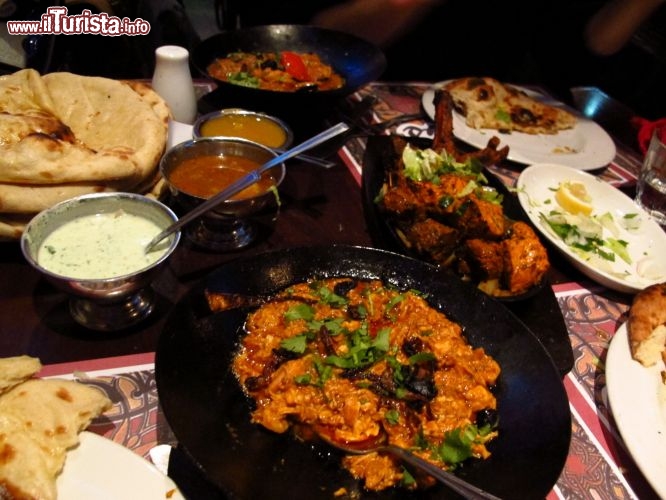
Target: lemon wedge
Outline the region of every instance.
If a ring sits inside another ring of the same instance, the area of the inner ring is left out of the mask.
[[[579,214],[590,215],[593,209],[591,202],[591,198],[587,192],[584,184],[577,182],[565,182],[560,184],[558,190],[556,191],[555,198],[559,205],[565,210],[573,214]]]

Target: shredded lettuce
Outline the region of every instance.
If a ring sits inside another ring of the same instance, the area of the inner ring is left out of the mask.
[[[607,213],[597,216],[587,216],[554,210],[548,213],[540,212],[540,221],[574,251],[583,258],[587,259],[593,255],[610,262],[615,262],[616,255],[628,264],[632,264],[632,259],[628,251],[628,242],[616,238],[619,230],[615,220],[611,214]],[[611,234],[604,236],[604,229]]]
[[[405,168],[405,176],[410,179],[419,182],[428,181],[435,177],[440,165],[443,160],[441,156],[431,149],[418,149],[412,148],[409,144],[404,148],[402,157]]]
[[[473,177],[458,196],[462,197],[472,193],[489,202],[498,204],[502,203],[502,195],[492,188],[487,186],[488,180],[483,173],[483,165],[473,158],[463,162],[459,162],[451,155],[445,151],[439,152],[429,148],[423,149],[414,148],[408,144],[403,151],[402,157],[405,177],[416,182],[430,182],[436,184],[440,182],[439,176],[446,174],[452,174]]]
[[[488,182],[482,173],[483,167],[477,160],[470,159],[465,162],[457,162],[454,157],[445,151],[439,152],[433,150],[429,148],[423,149],[414,148],[409,144],[404,148],[402,157],[405,168],[405,176],[415,181],[433,181],[434,178],[442,174],[451,173],[474,176],[477,181],[481,183]]]

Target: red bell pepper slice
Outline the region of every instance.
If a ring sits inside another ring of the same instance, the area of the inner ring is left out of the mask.
[[[281,63],[284,67],[286,72],[298,81],[308,81],[310,78],[307,67],[300,56],[293,52],[286,51],[281,53]]]

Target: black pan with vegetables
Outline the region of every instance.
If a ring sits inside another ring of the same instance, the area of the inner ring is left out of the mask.
[[[203,77],[213,79],[219,87],[209,99],[214,99],[219,106],[238,106],[250,109],[281,114],[296,109],[302,112],[320,113],[328,109],[339,99],[345,97],[366,84],[379,78],[386,66],[385,56],[379,48],[364,40],[348,34],[307,25],[268,25],[221,32],[205,40],[194,49],[191,62]],[[208,68],[216,59],[226,57],[233,52],[256,53],[277,53],[281,60],[284,52],[295,54],[313,53],[343,78],[343,86],[330,90],[320,90],[315,86],[306,86],[295,92],[286,92],[236,84],[215,78],[208,73]]]

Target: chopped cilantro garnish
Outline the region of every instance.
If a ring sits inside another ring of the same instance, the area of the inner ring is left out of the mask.
[[[433,353],[427,352],[421,352],[414,355],[410,356],[408,361],[411,365],[436,360],[436,358]]]
[[[227,80],[231,83],[237,85],[254,88],[259,88],[259,79],[250,75],[249,73],[245,72],[238,72],[236,73],[231,73],[227,75]]]
[[[342,318],[335,318],[331,319],[327,319],[323,321],[315,320],[308,322],[308,330],[314,333],[319,332],[321,328],[325,328],[329,335],[337,335],[341,334],[344,330],[342,324],[345,320]]]
[[[390,328],[387,327],[380,329],[377,333],[372,345],[377,349],[384,352],[388,352],[390,345]]]
[[[445,434],[443,442],[434,450],[435,456],[440,460],[452,466],[460,463],[473,456],[472,445],[476,442],[479,435],[479,430],[476,425],[470,424],[463,428],[457,428],[450,431]]]
[[[422,450],[426,450],[429,446],[429,444],[426,438],[422,428],[419,428],[419,429],[415,437],[415,439],[414,446],[418,449]]]
[[[281,347],[289,351],[301,354],[305,352],[307,345],[307,335],[298,335],[293,337],[282,340],[280,344]]]
[[[406,388],[402,387],[398,387],[395,391],[395,395],[397,399],[404,399],[407,395],[409,391]]]
[[[316,291],[317,294],[322,302],[332,306],[340,307],[347,304],[347,300],[343,297],[336,294],[325,286],[320,286]]]
[[[310,374],[301,374],[303,375],[298,375],[294,377],[294,382],[299,385],[309,385],[311,381],[311,377]]]
[[[343,355],[330,355],[325,358],[325,363],[344,369],[358,368],[370,365],[378,361],[384,357],[389,348],[389,336],[390,330],[386,328],[379,331],[374,339],[370,337],[367,331],[367,323],[362,323],[361,327],[348,335],[348,351]]]
[[[465,429],[457,428],[446,433],[444,440],[440,446],[436,449],[437,457],[444,462],[451,464],[456,464],[461,462],[472,456],[471,444],[473,444],[476,433],[469,427]]]
[[[332,367],[325,365],[319,357],[315,357],[313,361],[313,367],[314,367],[318,377],[316,381],[312,381],[312,375],[308,373],[298,375],[294,377],[294,383],[301,385],[313,385],[317,387],[323,387],[326,382],[332,375]]]
[[[387,313],[393,309],[397,304],[405,300],[405,295],[401,294],[394,297],[386,304],[385,308],[385,312],[387,312]]]
[[[278,189],[276,185],[272,185],[269,187],[269,191],[273,194],[277,207],[281,207],[281,200],[280,198]]]
[[[415,478],[413,476],[407,469],[403,467],[402,470],[403,475],[402,478],[402,482],[401,480],[402,485],[408,487],[415,484],[416,482]]]
[[[395,356],[388,356],[385,358],[387,363],[391,368],[393,373],[393,378],[397,386],[401,386],[404,382],[405,378],[404,376],[403,367],[396,358]]]
[[[363,304],[359,304],[356,308],[356,314],[357,314],[359,318],[365,318],[368,316],[368,312],[366,308]]]
[[[333,372],[332,371],[332,367],[327,365],[322,362],[321,358],[317,357],[314,361],[314,366],[319,378],[317,385],[322,387],[328,379],[332,376]]]
[[[284,316],[287,321],[293,321],[301,319],[308,321],[311,321],[314,317],[314,309],[310,306],[304,303],[300,303],[292,307],[287,310]]]
[[[395,425],[399,423],[399,419],[400,415],[398,411],[396,410],[388,410],[384,415],[385,420],[391,425]]]

